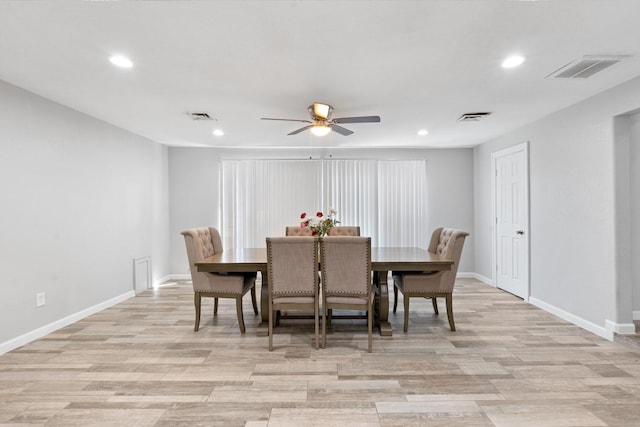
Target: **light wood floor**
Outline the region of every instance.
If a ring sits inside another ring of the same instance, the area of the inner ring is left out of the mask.
[[[222,300],[217,318],[212,317],[212,300],[206,298],[200,332],[193,332],[194,312],[190,282],[175,282],[133,298],[0,357],[0,426],[305,426],[531,426],[640,426],[640,353],[622,344],[609,342],[503,292],[470,279],[458,280],[453,303],[458,332],[450,332],[443,303],[440,316],[434,316],[429,300],[412,300],[409,334],[402,333],[402,310],[391,316],[394,337],[374,336],[373,354],[367,353],[366,326],[362,320],[335,320],[333,333],[327,337],[327,349],[314,350],[312,325],[307,320],[284,320],[274,339],[274,351],[268,353],[266,331],[252,311],[249,297],[245,298],[246,335],[238,331],[233,301]]]

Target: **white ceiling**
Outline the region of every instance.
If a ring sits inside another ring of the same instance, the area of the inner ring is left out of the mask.
[[[327,143],[334,146],[443,147],[476,145],[640,75],[640,0],[561,0],[533,1],[481,0],[363,1],[232,1],[66,1],[0,1],[0,79],[155,141],[174,146],[293,147]],[[343,125],[356,133],[347,137],[334,133],[320,140],[307,131],[295,136],[285,136],[303,123],[260,121],[261,117],[309,119],[307,108],[314,100],[334,105],[334,117],[380,115],[381,123]],[[561,80],[544,79],[548,74],[583,55],[630,55],[623,61],[587,79]],[[109,63],[108,57],[117,53],[129,56],[136,65],[131,69],[118,69]],[[501,61],[513,52],[526,56],[525,64],[515,69],[501,69]],[[493,112],[480,122],[457,122],[460,114],[481,111]],[[191,121],[186,112],[207,112],[219,121]],[[210,133],[217,127],[226,133],[218,138]],[[421,138],[416,131],[428,127],[429,135]]]

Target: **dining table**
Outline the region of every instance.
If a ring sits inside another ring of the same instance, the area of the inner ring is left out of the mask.
[[[442,256],[419,247],[371,247],[371,264],[373,280],[373,286],[375,290],[374,317],[381,336],[392,336],[393,331],[389,319],[389,272],[394,271],[406,271],[431,272],[451,269],[453,261]],[[261,322],[268,325],[268,268],[266,248],[237,248],[235,249],[226,249],[219,253],[196,262],[195,266],[199,272],[217,273],[243,273],[260,272],[262,281],[260,308]]]

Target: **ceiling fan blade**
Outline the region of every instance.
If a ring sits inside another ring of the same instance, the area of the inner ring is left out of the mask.
[[[312,125],[308,125],[301,128],[287,134],[288,135],[295,135],[301,133],[303,131],[312,127]]]
[[[363,116],[359,117],[350,117],[336,118],[331,121],[334,123],[342,123],[340,124],[349,123],[367,123],[380,122],[380,117],[378,116]]]
[[[336,124],[332,124],[331,127],[332,130],[344,136],[347,136],[353,134],[354,132],[350,130]]]
[[[273,118],[261,118],[261,120],[265,120],[284,121],[290,121],[308,123],[313,123],[309,120],[295,119],[291,119]]]

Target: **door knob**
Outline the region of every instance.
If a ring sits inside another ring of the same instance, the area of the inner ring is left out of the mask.
[[[517,233],[516,234],[520,235],[524,235],[524,231],[523,230],[519,230],[515,232]]]

